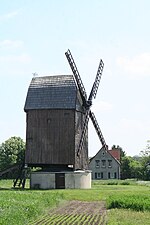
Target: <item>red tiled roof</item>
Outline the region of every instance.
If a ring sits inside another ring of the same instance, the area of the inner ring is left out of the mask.
[[[108,150],[110,154],[120,162],[120,150],[116,149],[111,149],[113,150]]]

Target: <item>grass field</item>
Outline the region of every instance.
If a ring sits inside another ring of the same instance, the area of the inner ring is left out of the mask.
[[[112,225],[150,225],[150,182],[143,183],[145,182],[125,181],[92,181],[92,189],[86,190],[80,190],[78,189],[74,190],[68,189],[70,190],[29,190],[28,184],[26,190],[16,189],[11,189],[12,184],[12,180],[0,180],[0,225],[11,225],[16,224],[21,225],[30,224],[35,221],[38,220],[49,213],[52,207],[56,207],[64,202],[69,202],[73,200],[93,202],[94,201],[102,201],[106,202],[107,212],[107,224]],[[51,217],[50,217],[46,224],[52,224],[50,221]],[[75,217],[72,216],[68,221],[71,220],[73,221]],[[77,214],[76,216],[79,222],[80,218]]]

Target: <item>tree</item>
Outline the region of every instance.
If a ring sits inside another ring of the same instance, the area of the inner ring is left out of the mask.
[[[121,159],[121,179],[124,179],[131,178],[131,174],[130,161],[130,159],[131,161],[130,156],[123,156]]]
[[[141,158],[142,171],[142,175],[144,180],[150,180],[150,141],[147,141],[147,144],[146,149],[140,152]]]
[[[142,167],[141,163],[137,158],[131,157],[130,157],[130,164],[131,178],[142,179]]]
[[[10,138],[0,145],[0,170],[2,170],[11,166],[16,163],[19,164],[23,163],[24,159],[25,147],[25,142],[19,137],[12,137]]]

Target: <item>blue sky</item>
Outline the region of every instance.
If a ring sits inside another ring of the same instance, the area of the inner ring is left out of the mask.
[[[113,144],[120,145],[128,155],[136,155],[145,148],[147,140],[150,140],[150,105],[149,100],[150,68],[150,31],[149,27],[150,15],[150,2],[147,0],[128,0],[124,1],[114,0],[79,0],[31,0],[15,0],[11,1],[7,0],[0,0],[0,101],[1,105],[0,122],[0,144],[12,136],[19,136],[25,139],[26,125],[26,118],[23,110],[28,87],[35,71],[39,76],[65,74],[72,74],[64,53],[69,47],[74,58],[86,89],[89,93],[96,74],[100,58],[102,58],[105,65],[99,89],[92,108],[96,116],[104,136],[107,144],[111,147]],[[92,156],[102,147],[90,122],[89,127],[89,155]]]

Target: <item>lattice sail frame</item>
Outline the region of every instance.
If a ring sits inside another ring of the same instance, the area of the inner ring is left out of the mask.
[[[83,148],[85,138],[88,125],[89,119],[90,118],[98,135],[98,136],[103,148],[107,151],[108,149],[103,135],[101,131],[100,127],[96,118],[94,114],[90,109],[92,105],[93,98],[96,98],[97,93],[101,78],[104,66],[102,59],[100,59],[100,61],[97,72],[96,77],[94,82],[90,93],[88,98],[87,99],[87,94],[81,78],[74,60],[70,50],[68,50],[65,54],[72,71],[78,87],[80,93],[83,101],[83,106],[85,109],[85,117],[83,127],[79,144],[77,151],[77,156],[79,156]]]

